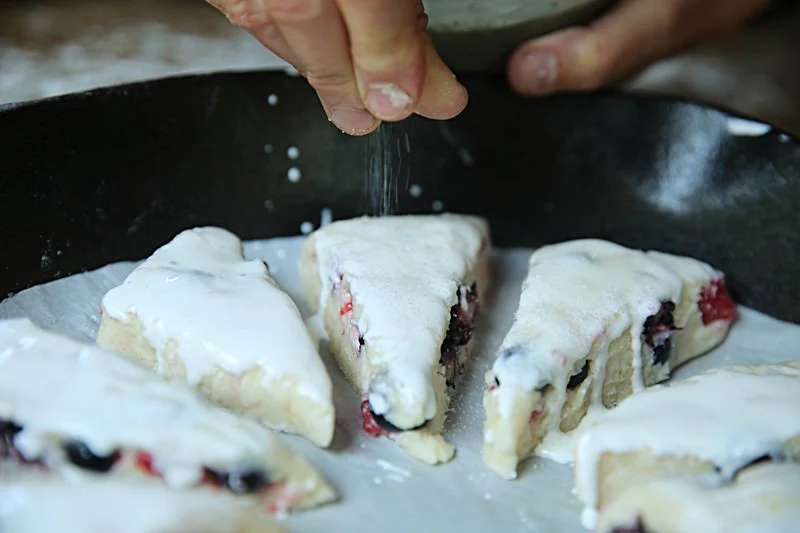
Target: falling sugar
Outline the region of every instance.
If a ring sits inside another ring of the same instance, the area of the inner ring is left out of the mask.
[[[322,227],[332,223],[333,219],[332,210],[326,207],[321,210],[320,223],[320,227]]]
[[[307,235],[311,233],[314,229],[314,225],[309,221],[304,221],[300,226],[300,230],[302,234]]]
[[[418,198],[422,195],[422,187],[416,184],[414,184],[410,186],[408,191],[411,197]]]
[[[289,146],[287,150],[287,157],[290,159],[294,160],[298,159],[300,152],[299,148],[295,146]]]
[[[274,150],[274,148],[272,144],[266,143],[263,148],[265,153],[267,154],[271,154]]]
[[[267,98],[267,103],[271,106],[276,106],[278,103],[279,99],[277,95],[275,94],[269,94]]]
[[[292,167],[288,170],[287,174],[288,180],[293,183],[296,183],[300,181],[301,177],[301,171],[296,167]]]
[[[443,211],[444,207],[443,201],[439,200],[435,200],[432,204],[432,209],[437,212],[439,212]]]
[[[410,152],[410,137],[408,131],[403,131],[405,124],[395,123],[382,123],[377,130],[368,136],[365,165],[366,175],[365,186],[367,199],[371,204],[371,211],[378,216],[392,215],[396,210],[400,190],[406,188],[409,180],[410,168],[408,160]]]

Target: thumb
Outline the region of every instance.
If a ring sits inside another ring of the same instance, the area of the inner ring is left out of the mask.
[[[510,57],[508,73],[511,86],[518,92],[529,95],[544,95],[559,91],[593,90],[616,81],[645,67],[652,62],[679,51],[702,39],[716,36],[734,27],[754,14],[765,4],[764,0],[621,0],[607,14],[588,26],[566,29],[524,44]]]

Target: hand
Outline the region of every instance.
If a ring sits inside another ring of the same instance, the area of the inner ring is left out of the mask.
[[[460,113],[467,104],[467,92],[438,55],[426,30],[427,18],[421,0],[207,0],[227,16],[232,23],[245,29],[277,55],[294,66],[317,92],[328,118],[345,133],[359,135],[371,132],[383,121],[403,120],[413,113],[433,119],[449,119]]]
[[[760,11],[768,4],[768,0],[621,0],[605,15],[586,27],[566,29],[526,43],[515,52],[509,62],[508,74],[511,85],[517,92],[527,95],[546,95],[554,92],[592,90],[618,81],[641,70],[656,60],[678,53],[705,40],[717,37],[735,28]]]

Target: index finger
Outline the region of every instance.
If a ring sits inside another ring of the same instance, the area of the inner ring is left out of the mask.
[[[412,114],[421,96],[425,74],[424,35],[419,18],[425,16],[420,0],[336,0],[348,30],[350,49],[356,78],[361,96],[367,108],[377,117],[384,120],[400,120]]]

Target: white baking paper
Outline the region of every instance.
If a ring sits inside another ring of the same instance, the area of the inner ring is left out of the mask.
[[[342,494],[339,503],[285,518],[285,525],[295,532],[374,532],[386,533],[409,532],[554,532],[561,533],[584,532],[579,519],[580,507],[572,492],[572,467],[537,459],[524,463],[517,481],[504,481],[484,467],[480,455],[483,410],[481,400],[483,376],[511,322],[530,250],[515,249],[495,252],[493,257],[495,282],[477,330],[471,375],[465,379],[461,397],[455,401],[446,437],[457,446],[457,455],[450,464],[432,467],[407,456],[390,440],[369,438],[360,429],[359,402],[326,351],[325,342],[321,345],[336,389],[337,427],[332,450],[322,450],[299,438],[285,435],[285,440],[312,460]],[[116,263],[97,270],[28,289],[0,303],[0,317],[26,316],[42,326],[90,341],[96,336],[101,298],[106,291],[122,281],[136,263]],[[740,318],[723,346],[678,370],[675,378],[683,378],[715,366],[736,363],[772,362],[800,357],[800,327],[771,318],[749,309],[741,309]],[[308,308],[302,300],[296,265],[303,237],[245,243],[246,255],[251,258],[261,257],[267,262],[277,282],[294,298],[305,314]]]

